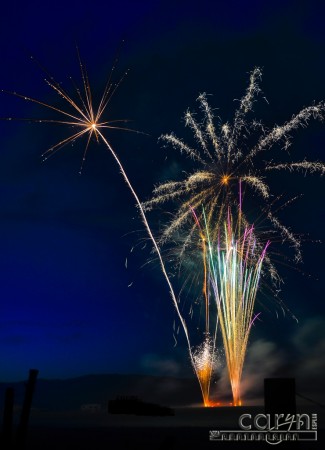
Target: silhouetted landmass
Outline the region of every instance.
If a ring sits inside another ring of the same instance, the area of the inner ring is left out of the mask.
[[[83,405],[92,404],[100,404],[106,411],[107,401],[121,395],[130,396],[134,395],[146,402],[161,404],[167,404],[173,407],[178,406],[201,403],[201,398],[197,380],[185,378],[161,377],[142,375],[134,375],[105,374],[101,375],[92,375],[63,380],[51,380],[39,379],[34,393],[33,408],[37,409],[58,411],[79,410]],[[6,387],[11,386],[15,389],[15,407],[22,405],[25,391],[25,381],[15,383],[0,383],[0,411],[3,407]]]
[[[162,416],[173,416],[175,413],[173,409],[168,407],[152,403],[143,402],[142,400],[135,396],[122,396],[108,402],[108,412],[114,414],[132,414],[139,415]]]
[[[209,442],[209,430],[235,430],[239,428],[238,421],[240,414],[249,413],[254,417],[257,413],[264,413],[264,406],[203,408],[204,407],[181,407],[181,405],[202,404],[196,379],[183,379],[134,375],[93,375],[66,380],[41,380],[37,382],[25,450],[68,450],[72,449],[85,450],[101,450],[105,449],[124,450],[139,448],[143,450],[162,450],[191,449],[210,450],[214,448],[232,450],[244,447],[253,448],[252,443],[224,442]],[[176,411],[175,416],[153,416],[133,414],[107,414],[107,401],[122,395],[127,397],[136,396],[143,399],[143,403],[157,403],[162,405],[171,404]],[[311,405],[307,410],[304,405],[301,413],[318,413],[318,441],[307,443],[303,442],[281,443],[281,450],[291,449],[296,450],[323,450],[325,416],[324,411]],[[16,438],[18,425],[25,387],[23,383],[0,383],[1,409],[4,403],[4,395],[6,387],[13,386],[15,391],[14,438]],[[270,449],[270,445],[265,442],[254,442],[254,450]]]

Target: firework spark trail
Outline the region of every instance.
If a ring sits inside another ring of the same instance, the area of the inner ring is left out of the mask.
[[[159,259],[161,269],[168,285],[170,294],[172,298],[174,306],[177,312],[180,321],[183,327],[184,331],[187,341],[190,357],[193,365],[193,355],[191,350],[191,346],[188,332],[186,324],[180,312],[176,296],[165,267],[164,261],[163,261],[160,250],[156,241],[153,235],[140,201],[130,182],[122,165],[119,159],[109,143],[99,130],[97,130],[99,135],[113,156],[119,167],[122,175],[137,203],[140,213],[143,222],[151,240],[154,246],[156,252]]]
[[[280,170],[285,169],[290,171],[291,172],[295,170],[300,170],[304,172],[305,173],[309,172],[312,173],[316,172],[320,172],[321,176],[325,174],[325,164],[321,162],[318,161],[314,162],[309,162],[305,160],[304,161],[298,162],[292,162],[288,164],[279,164],[271,165],[266,167],[266,170]]]
[[[39,122],[68,125],[81,128],[81,130],[62,140],[48,149],[43,155],[45,159],[52,154],[66,145],[87,134],[88,136],[83,157],[83,163],[92,137],[95,136],[97,142],[102,141],[115,160],[125,181],[133,196],[139,209],[141,218],[151,240],[158,257],[163,274],[167,283],[172,300],[186,337],[191,361],[194,368],[194,361],[187,327],[179,309],[178,302],[171,283],[156,240],[153,235],[145,214],[144,209],[126,173],[120,160],[111,145],[101,131],[103,129],[120,129],[139,133],[138,131],[127,128],[111,125],[112,123],[121,122],[127,122],[125,120],[101,121],[103,115],[112,96],[121,82],[121,80],[114,85],[111,82],[112,74],[116,66],[117,58],[115,61],[107,83],[97,109],[95,109],[91,90],[87,72],[82,62],[78,51],[78,57],[83,86],[83,93],[77,88],[77,96],[80,102],[80,105],[49,75],[51,81],[45,78],[45,82],[68,103],[69,107],[73,109],[74,113],[56,107],[36,99],[19,94],[15,92],[2,91],[52,110],[64,116],[65,120],[27,119],[15,119],[18,120],[25,120]],[[6,118],[6,120],[12,120],[12,118]]]
[[[211,406],[212,404],[210,400],[210,388],[211,380],[216,362],[216,341],[218,325],[218,318],[213,325],[210,320],[210,306],[209,297],[208,274],[208,252],[206,234],[202,228],[195,210],[191,205],[190,208],[195,222],[194,229],[198,229],[201,242],[203,267],[204,267],[203,284],[202,292],[203,294],[205,310],[205,328],[204,337],[202,343],[192,349],[193,357],[191,361],[201,389],[204,407]],[[212,334],[210,330],[214,325],[214,333]]]
[[[209,332],[209,303],[207,283],[207,256],[206,239],[195,211],[192,206],[190,207],[196,224],[199,229],[199,234],[201,239],[202,245],[202,257],[204,270],[203,289],[202,288],[204,298],[205,300],[205,307],[206,325],[206,329],[205,331],[208,336]]]
[[[260,92],[259,83],[262,71],[257,67],[251,72],[248,88],[239,103],[239,107],[235,113],[233,123],[222,123],[220,118],[215,119],[205,93],[199,95],[198,99],[200,111],[203,115],[203,120],[199,122],[189,110],[185,112],[185,123],[193,132],[196,143],[193,147],[185,143],[173,133],[161,135],[161,140],[187,156],[198,164],[198,168],[182,181],[168,181],[155,188],[152,198],[143,204],[145,211],[149,211],[157,206],[170,202],[178,202],[179,206],[173,218],[165,228],[159,241],[162,245],[172,238],[177,231],[186,228],[191,216],[190,204],[196,209],[199,203],[204,204],[208,218],[208,225],[212,233],[216,235],[221,224],[226,218],[228,207],[238,210],[237,186],[239,181],[261,198],[261,209],[269,206],[273,195],[265,176],[272,170],[300,170],[311,173],[316,172],[324,174],[325,168],[324,163],[306,161],[287,163],[275,163],[271,160],[264,160],[264,167],[254,164],[256,156],[262,151],[269,150],[276,144],[282,142],[285,149],[289,148],[292,130],[307,126],[310,119],[325,120],[325,101],[304,108],[283,125],[276,125],[269,131],[257,119],[248,120],[247,115],[252,111],[256,96]],[[301,260],[299,240],[289,229],[270,213],[266,218],[270,228],[280,233],[284,241],[288,242],[295,252],[295,260]],[[273,279],[277,279],[274,266],[270,266],[266,257],[265,263],[273,274]],[[256,139],[257,143],[252,146],[251,139]],[[248,221],[242,210],[242,219]],[[203,215],[198,212],[200,221]],[[259,137],[253,137],[260,132]]]
[[[269,243],[265,245],[262,252],[258,252],[252,226],[241,230],[238,226],[234,226],[231,214],[229,213],[227,222],[224,223],[224,230],[215,244],[209,240],[209,231],[206,224],[206,233],[208,244],[209,279],[216,302],[218,316],[225,352],[228,370],[233,396],[233,402],[235,406],[241,405],[240,388],[240,383],[251,326],[258,315],[253,316],[254,305],[258,288],[262,266]]]
[[[245,127],[245,117],[249,111],[253,110],[252,109],[255,96],[261,91],[258,85],[258,80],[262,78],[262,73],[259,68],[255,68],[250,75],[250,82],[246,92],[245,96],[241,99],[239,109],[236,111],[234,121],[231,132],[231,136],[227,133],[228,148],[227,157],[229,162],[232,157],[237,161],[242,155],[242,153],[239,146],[237,146],[238,139],[240,138],[240,133],[243,127]]]
[[[270,132],[260,138],[257,144],[251,151],[248,155],[248,159],[255,157],[258,152],[266,150],[272,147],[274,144],[282,139],[284,140],[284,149],[287,150],[291,144],[289,132],[298,128],[301,127],[307,126],[310,119],[312,118],[321,120],[325,120],[324,119],[325,102],[320,102],[319,104],[310,106],[303,109],[296,115],[294,115],[290,121],[281,126],[276,125]]]

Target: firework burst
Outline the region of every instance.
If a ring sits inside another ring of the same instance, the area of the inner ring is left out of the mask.
[[[83,137],[87,137],[80,169],[80,174],[86,158],[90,143],[94,139],[98,142],[103,139],[102,132],[108,129],[113,129],[129,131],[141,133],[121,125],[129,121],[125,119],[118,119],[106,121],[103,118],[108,108],[110,102],[127,73],[126,71],[118,82],[113,82],[113,76],[118,58],[116,58],[109,75],[101,97],[97,105],[94,104],[93,95],[87,71],[82,61],[77,47],[77,53],[81,77],[81,89],[71,77],[70,78],[74,88],[71,93],[64,89],[61,83],[57,82],[33,57],[30,58],[38,64],[45,75],[44,81],[52,90],[56,92],[63,101],[62,107],[58,107],[37,99],[16,92],[2,91],[26,101],[34,103],[50,110],[58,116],[57,118],[47,119],[5,118],[5,120],[15,120],[42,123],[48,123],[65,126],[65,127],[76,131],[59,141],[49,148],[42,154],[43,160],[45,160],[52,155],[64,147]]]
[[[161,269],[167,283],[172,300],[186,337],[191,361],[194,367],[193,356],[187,327],[179,309],[179,304],[170,281],[159,247],[148,222],[142,205],[127,175],[119,158],[108,140],[103,133],[110,129],[115,129],[139,133],[141,132],[117,125],[117,123],[126,122],[128,120],[114,120],[106,121],[102,118],[108,107],[110,101],[119,86],[125,75],[116,83],[112,83],[112,77],[117,60],[116,58],[101,98],[97,107],[95,107],[87,72],[78,52],[78,58],[83,88],[79,89],[74,82],[75,90],[74,95],[70,95],[57,81],[45,71],[47,75],[45,81],[61,98],[64,101],[66,108],[60,108],[37,99],[14,92],[2,91],[49,109],[60,115],[62,119],[31,119],[5,118],[5,120],[26,120],[30,122],[47,123],[62,125],[71,128],[76,128],[77,132],[73,133],[65,139],[58,142],[47,150],[42,156],[45,159],[70,143],[72,143],[83,136],[87,136],[80,173],[93,137],[98,143],[102,142],[107,150],[110,152],[118,166],[121,173],[136,202],[141,218],[158,257]]]
[[[274,199],[266,177],[271,170],[303,171],[305,173],[319,172],[322,176],[325,171],[325,165],[320,161],[312,162],[306,160],[289,163],[274,163],[268,156],[268,151],[278,143],[285,151],[289,148],[291,140],[291,132],[300,127],[306,126],[310,119],[323,120],[325,115],[325,103],[323,102],[304,108],[287,122],[280,126],[276,124],[270,131],[259,121],[247,118],[252,109],[257,95],[260,91],[259,84],[262,72],[258,67],[251,72],[248,86],[231,123],[222,123],[219,118],[215,118],[205,93],[198,96],[199,107],[203,118],[201,122],[197,121],[195,114],[189,111],[185,112],[185,125],[191,129],[196,141],[195,146],[190,146],[173,133],[162,135],[159,139],[192,159],[197,169],[182,181],[169,181],[155,187],[152,198],[144,204],[145,211],[149,211],[158,206],[173,201],[179,205],[173,219],[165,228],[160,239],[162,243],[171,240],[177,231],[188,223],[192,208],[198,210],[203,204],[207,213],[208,226],[215,239],[221,224],[225,221],[228,209],[241,209],[242,193],[238,196],[238,183],[241,181],[243,192],[251,191],[261,199],[261,209],[271,228],[275,229],[295,250],[295,261],[301,260],[300,240],[274,214],[272,210]],[[272,277],[276,279],[277,273],[268,257],[267,261]],[[255,158],[263,152],[264,162],[255,165]],[[248,224],[249,220],[242,211],[242,221]],[[192,238],[190,231],[184,245]],[[202,221],[202,216],[199,212],[199,221]],[[262,246],[258,239],[257,245]]]
[[[267,249],[270,243],[268,239],[286,241],[294,250],[294,257],[296,262],[301,260],[301,243],[299,237],[280,221],[276,213],[297,198],[290,199],[279,207],[277,203],[281,197],[275,197],[267,180],[270,171],[283,170],[325,174],[325,165],[318,161],[277,162],[271,159],[274,148],[281,146],[284,151],[289,149],[292,132],[300,127],[305,127],[311,119],[323,120],[325,116],[325,103],[321,102],[305,108],[281,126],[277,125],[268,130],[259,120],[249,119],[256,97],[260,92],[261,69],[256,68],[251,73],[248,87],[240,102],[232,123],[222,123],[220,118],[214,116],[205,93],[198,97],[201,121],[190,111],[185,112],[185,126],[190,128],[195,138],[195,145],[190,145],[173,133],[162,135],[160,140],[190,158],[195,169],[181,181],[168,181],[156,186],[151,199],[143,204],[145,212],[165,204],[176,203],[177,207],[172,219],[164,228],[159,241],[161,245],[168,244],[166,248],[174,262],[175,254],[180,276],[188,286],[188,292],[196,298],[195,303],[200,305],[200,316],[204,317],[204,327],[195,327],[200,343],[193,351],[192,363],[201,388],[204,404],[209,405],[209,394],[215,356],[217,327],[221,332],[228,371],[235,405],[241,405],[240,385],[250,330],[258,315],[254,314],[254,306],[261,275],[270,276],[276,288],[271,291],[275,294],[281,279]],[[243,207],[243,198],[254,194],[259,200],[260,216],[264,222],[264,230],[258,230],[253,226]],[[201,285],[200,295],[195,294],[195,285]],[[261,154],[264,161],[256,160]],[[193,318],[193,309],[191,305],[191,318]]]
[[[105,120],[104,116],[110,101],[123,78],[117,83],[112,83],[113,67],[99,103],[95,106],[86,70],[78,54],[83,89],[76,87],[72,96],[48,74],[44,80],[61,98],[66,107],[61,108],[15,92],[10,94],[49,109],[59,115],[60,119],[18,119],[62,125],[74,129],[74,132],[48,149],[43,155],[44,160],[67,145],[85,136],[86,140],[81,170],[92,140],[103,143],[116,162],[137,204],[141,217],[158,257],[161,269],[167,282],[172,300],[186,337],[192,364],[200,384],[205,406],[209,404],[210,383],[215,364],[215,347],[218,321],[220,325],[235,404],[240,404],[240,381],[250,328],[254,320],[253,309],[263,261],[267,262],[271,273],[277,274],[266,254],[266,246],[256,237],[254,229],[242,211],[242,184],[259,195],[267,207],[267,217],[273,227],[281,233],[282,237],[295,247],[296,259],[300,259],[300,241],[271,211],[271,190],[264,177],[268,171],[285,169],[324,173],[324,165],[319,162],[299,161],[290,164],[267,162],[263,170],[254,168],[255,156],[281,141],[286,150],[290,143],[290,132],[308,123],[310,118],[322,119],[325,111],[324,103],[307,107],[282,126],[276,126],[271,130],[265,130],[262,124],[255,120],[247,121],[246,116],[252,109],[255,96],[259,91],[258,81],[262,73],[257,68],[251,73],[249,86],[236,113],[232,124],[215,124],[215,118],[204,93],[198,99],[204,118],[202,123],[197,122],[193,113],[188,111],[185,116],[186,125],[193,131],[198,146],[193,149],[173,134],[163,135],[161,139],[189,156],[200,168],[179,183],[173,181],[156,186],[152,200],[141,203],[116,153],[105,135],[108,130],[117,129],[139,132],[122,126],[127,120]],[[162,243],[168,240],[186,224],[193,215],[195,219],[187,233],[182,250],[184,253],[198,227],[200,238],[200,257],[204,267],[203,292],[205,315],[205,331],[200,344],[192,348],[188,328],[180,309],[180,300],[176,296],[165,266],[158,243],[152,233],[144,211],[171,200],[181,201],[180,206],[173,220],[166,228],[161,239]],[[254,146],[249,147],[243,143],[246,136],[257,131],[261,133]],[[232,212],[235,208],[239,213],[237,225],[232,221]],[[210,308],[213,298],[217,313],[213,317]],[[238,186],[239,181],[240,195],[234,194],[234,186]],[[201,210],[201,205],[205,205],[206,213],[196,212]]]

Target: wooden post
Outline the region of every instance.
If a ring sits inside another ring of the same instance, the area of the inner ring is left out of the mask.
[[[29,372],[29,378],[26,387],[25,395],[21,414],[20,421],[17,432],[16,450],[23,450],[25,446],[26,439],[29,419],[32,402],[33,395],[37,377],[39,371],[35,369],[31,369]]]
[[[12,450],[12,434],[13,416],[14,394],[14,390],[12,387],[8,387],[5,392],[5,400],[3,418],[2,443],[4,450]]]

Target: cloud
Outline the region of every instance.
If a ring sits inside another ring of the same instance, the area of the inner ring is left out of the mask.
[[[168,376],[176,376],[180,374],[181,369],[181,365],[173,359],[169,358],[163,358],[155,354],[147,354],[142,358],[141,365],[144,369],[149,372],[157,375]]]
[[[261,402],[263,397],[264,382],[264,378],[268,378],[276,375],[284,364],[286,359],[284,352],[279,350],[278,346],[274,343],[263,339],[259,339],[248,346],[241,383],[241,396],[245,399],[246,405],[249,400],[254,403]],[[231,390],[227,368],[224,362],[221,372],[220,378],[216,384],[216,398],[221,401],[231,401]]]
[[[325,319],[317,317],[315,318],[307,319],[293,336],[292,340],[297,356],[295,360],[295,372],[297,380],[297,392],[318,402],[325,403],[324,386],[325,364],[325,338],[324,334],[325,326]]]
[[[290,339],[287,346],[282,346],[278,343],[263,339],[259,339],[251,343],[248,347],[243,372],[241,386],[241,393],[246,403],[263,403],[264,378],[281,377],[296,378],[296,392],[312,401],[324,404],[325,400],[324,388],[325,362],[325,339],[324,335],[325,325],[325,319],[316,317],[305,320]],[[231,399],[231,391],[227,369],[225,363],[221,370],[220,377],[216,384],[216,388],[212,390],[220,400]]]
[[[264,378],[269,378],[277,376],[285,364],[286,356],[283,350],[279,350],[279,348],[275,343],[261,339],[251,344],[248,351],[247,360],[243,373],[242,390],[243,396],[258,397],[263,397],[264,382]]]
[[[325,370],[325,339],[323,330],[325,329],[325,319],[314,317],[302,322],[288,340],[282,344],[268,339],[258,339],[249,343],[243,370],[241,386],[241,394],[245,404],[262,404],[264,400],[264,379],[282,377],[296,378],[296,392],[305,397],[320,403],[325,403],[324,389],[322,389]],[[185,366],[189,366],[189,361],[185,361],[185,356],[180,355],[176,358],[165,357],[152,353],[144,355],[141,361],[141,368],[147,372],[159,376],[181,377]],[[232,396],[228,373],[224,356],[220,352],[218,358],[218,366],[216,370],[216,376],[211,385],[211,398],[217,401],[226,402],[231,401]],[[164,390],[176,392],[180,386],[169,386],[165,385]],[[306,400],[297,398],[296,402],[313,405]]]

